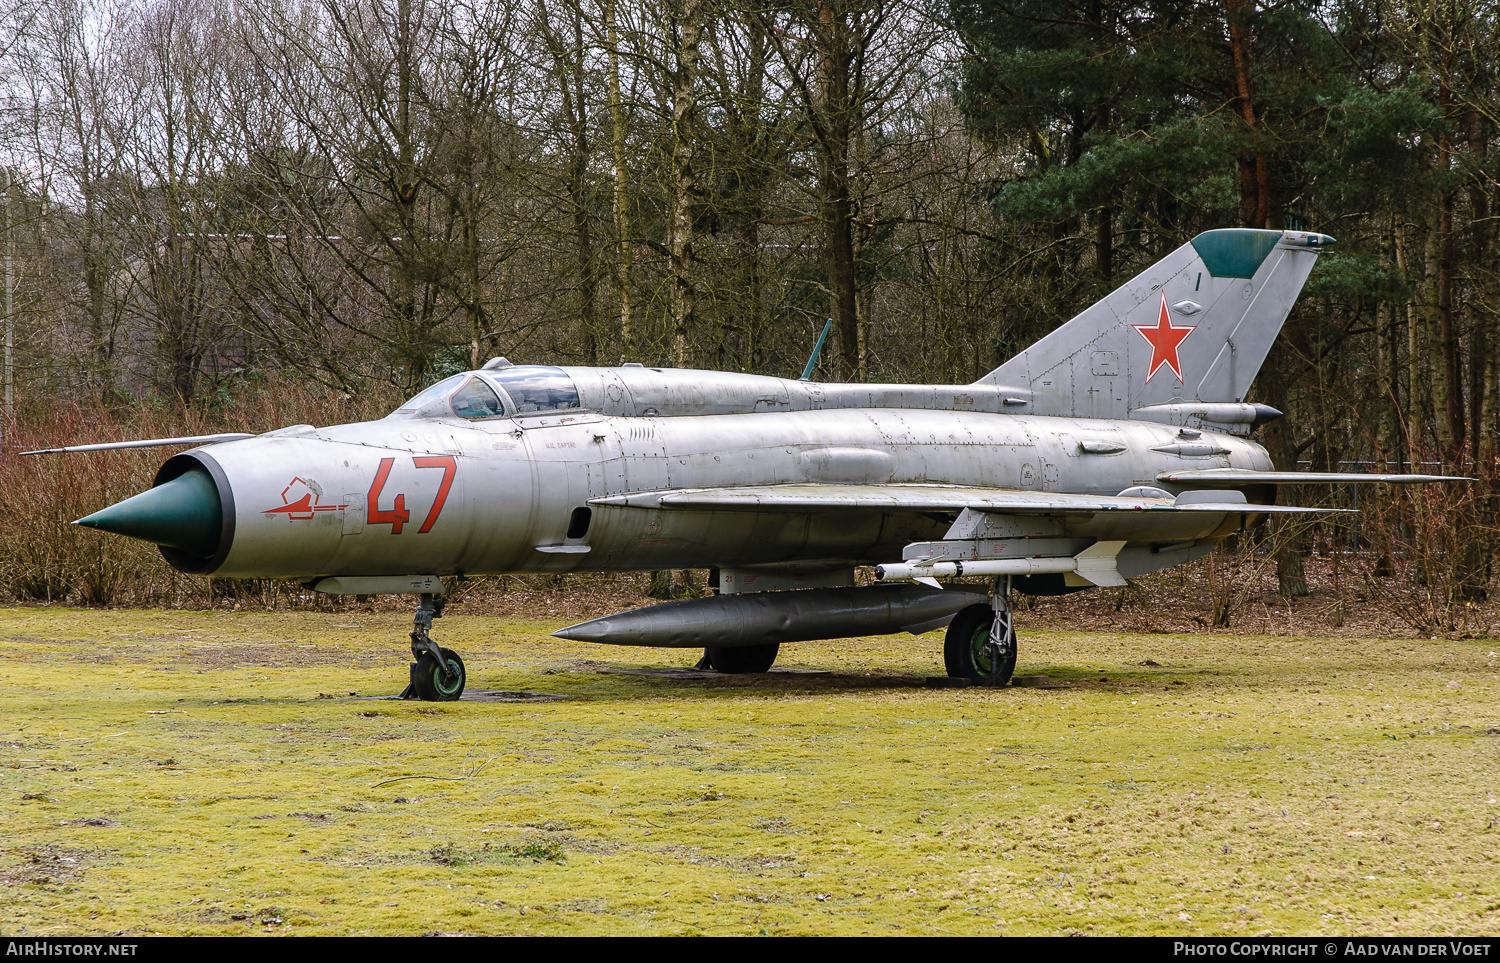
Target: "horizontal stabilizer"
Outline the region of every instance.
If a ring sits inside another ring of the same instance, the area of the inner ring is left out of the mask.
[[[1046,492],[927,484],[889,485],[791,485],[667,490],[591,499],[590,504],[653,510],[823,512],[850,511],[917,512],[976,510],[991,513],[1042,515],[1154,511],[1216,513],[1237,512],[1272,513],[1328,512],[1334,510],[1251,504],[1226,498],[1209,501]]]
[[[1219,469],[1190,469],[1162,472],[1156,476],[1158,481],[1167,483],[1222,486],[1233,486],[1259,484],[1281,485],[1286,484],[1322,484],[1353,483],[1358,484],[1380,482],[1399,484],[1416,484],[1451,481],[1474,481],[1468,477],[1409,474],[1393,474],[1293,472],[1257,471],[1246,469],[1223,468]]]

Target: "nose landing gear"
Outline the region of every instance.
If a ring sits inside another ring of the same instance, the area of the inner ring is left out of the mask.
[[[399,698],[427,701],[457,701],[465,688],[466,676],[463,662],[452,650],[439,647],[431,638],[429,633],[434,619],[441,617],[446,602],[442,594],[422,593],[410,637],[414,661],[410,666],[410,682]]]

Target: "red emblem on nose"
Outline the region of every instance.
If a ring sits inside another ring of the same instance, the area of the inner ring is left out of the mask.
[[[1161,297],[1160,313],[1156,325],[1132,325],[1152,347],[1152,356],[1145,383],[1149,382],[1163,365],[1170,368],[1179,382],[1184,382],[1178,352],[1179,345],[1195,330],[1194,326],[1177,327],[1172,324],[1164,290]]]
[[[284,505],[263,511],[262,514],[283,514],[290,520],[308,520],[313,518],[316,512],[331,512],[345,509],[346,505],[321,503],[321,493],[315,493],[303,479],[296,476],[281,493]],[[313,500],[314,494],[318,494],[318,503],[314,504]]]

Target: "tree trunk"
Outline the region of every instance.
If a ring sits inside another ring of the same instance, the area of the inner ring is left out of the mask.
[[[1494,457],[1494,438],[1488,423],[1492,414],[1491,385],[1494,378],[1494,363],[1490,330],[1495,321],[1490,307],[1493,291],[1487,275],[1494,261],[1490,195],[1484,184],[1476,179],[1471,183],[1469,194],[1471,214],[1472,248],[1470,262],[1478,268],[1473,284],[1479,296],[1469,299],[1474,311],[1471,340],[1468,436],[1475,466],[1490,466]],[[1486,169],[1488,141],[1483,118],[1478,110],[1471,109],[1466,112],[1465,125],[1471,162],[1479,170]]]
[[[1444,190],[1439,198],[1434,257],[1429,265],[1429,273],[1433,278],[1433,300],[1441,346],[1443,367],[1442,378],[1443,404],[1434,414],[1443,428],[1442,458],[1445,470],[1457,469],[1465,443],[1465,426],[1462,384],[1459,369],[1459,341],[1454,321],[1453,296],[1455,269],[1454,226],[1455,190]],[[1446,127],[1438,132],[1438,170],[1446,175],[1452,168],[1452,135]],[[1439,86],[1439,105],[1445,115],[1450,111],[1452,98],[1447,82]]]
[[[859,354],[859,329],[857,309],[854,239],[854,206],[849,164],[849,154],[854,124],[850,85],[850,29],[845,11],[836,11],[826,0],[819,6],[819,104],[823,130],[820,139],[820,189],[830,309],[836,335],[834,356],[836,379],[846,381],[856,374]]]
[[[629,211],[629,174],[626,155],[626,129],[620,83],[616,0],[606,0],[605,9],[608,50],[608,94],[611,123],[614,174],[615,178],[613,211],[616,231],[615,278],[619,301],[619,332],[621,343],[621,362],[632,359],[635,349],[635,337],[632,304],[633,247],[630,236]]]
[[[827,280],[830,296],[830,315],[833,319],[836,335],[834,360],[836,380],[849,381],[856,372],[859,353],[859,337],[853,240],[852,199],[849,192],[846,152],[841,152],[845,158],[825,158],[826,175],[823,179],[823,219],[825,230],[825,257],[827,265]]]
[[[1233,69],[1233,100],[1236,112],[1245,124],[1253,145],[1258,137],[1257,122],[1251,82],[1251,57],[1253,36],[1251,20],[1255,13],[1256,0],[1225,0]],[[1241,191],[1241,219],[1247,227],[1261,229],[1268,227],[1270,208],[1269,166],[1264,153],[1254,146],[1241,153],[1240,161]]]
[[[578,290],[577,311],[584,340],[584,353],[590,365],[597,365],[600,360],[600,341],[595,323],[596,282],[589,194],[589,171],[591,155],[584,56],[585,42],[581,12],[576,6],[573,10],[573,49],[570,74],[572,89],[569,119],[572,126],[573,152],[570,176],[570,186]]]
[[[1307,552],[1306,537],[1295,515],[1277,515],[1272,518],[1279,594],[1289,598],[1308,596],[1303,559]],[[1280,410],[1289,409],[1287,386],[1289,372],[1299,363],[1284,340],[1278,340],[1272,349],[1269,361],[1260,374],[1260,383],[1265,391],[1268,404]],[[1296,471],[1297,448],[1293,441],[1290,428],[1283,419],[1264,426],[1262,441],[1280,471]],[[1285,486],[1277,497],[1289,504],[1300,504],[1300,486]]]
[[[695,89],[704,12],[704,0],[682,0],[679,22],[680,45],[673,94],[673,142],[674,182],[670,258],[673,329],[673,364],[680,368],[691,367],[690,344],[694,322],[695,296],[693,281],[692,208],[696,190],[693,125],[696,105]]]

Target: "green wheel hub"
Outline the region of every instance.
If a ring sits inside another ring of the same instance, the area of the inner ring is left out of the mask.
[[[990,643],[992,629],[997,620],[995,610],[988,604],[975,604],[959,612],[950,624],[945,640],[945,666],[950,677],[964,678],[975,684],[990,686],[1004,686],[1011,680],[1016,663],[1016,638],[1007,613],[1003,619],[1005,635],[1003,650],[998,656]]]
[[[445,673],[437,661],[428,653],[421,654],[413,673],[413,680],[418,698],[424,701],[457,701],[463,693],[466,682],[466,673],[462,660],[451,650],[445,648],[440,650],[443,658],[452,670],[451,675]]]

